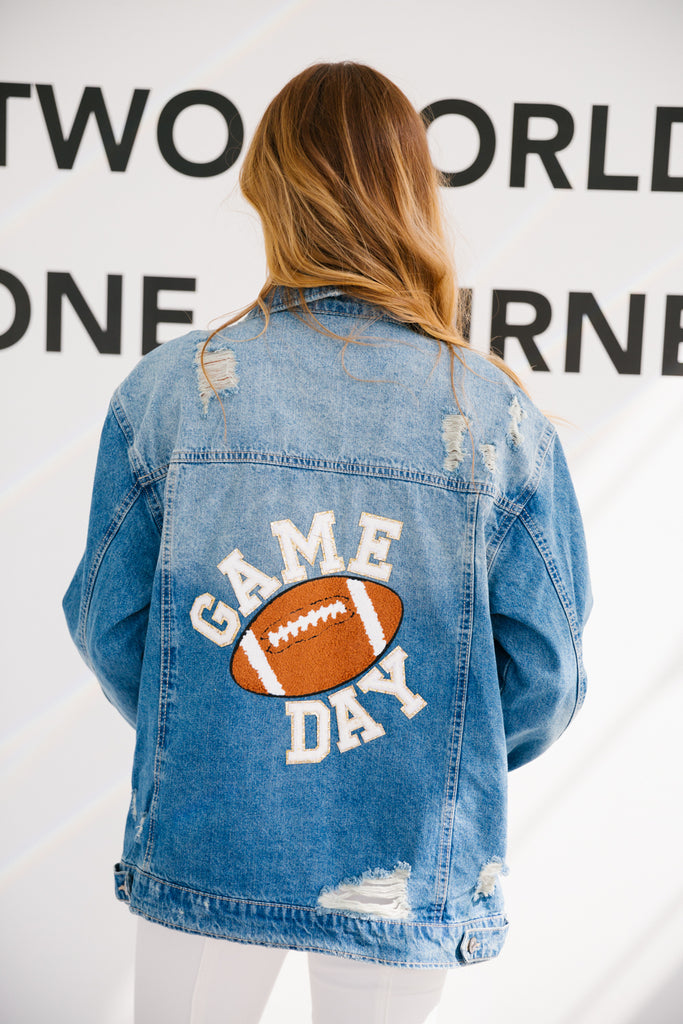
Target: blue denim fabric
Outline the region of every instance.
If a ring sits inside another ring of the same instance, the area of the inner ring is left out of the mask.
[[[591,602],[582,524],[556,430],[506,375],[470,349],[453,365],[454,396],[449,355],[437,342],[331,287],[307,290],[309,306],[328,333],[312,328],[290,295],[277,291],[267,329],[258,309],[211,340],[206,360],[215,393],[196,362],[207,332],[191,332],[144,357],[113,396],[101,439],[86,550],[63,603],[72,636],[110,701],[136,729],[131,802],[115,890],[134,912],[171,927],[235,940],[304,949],[414,967],[453,966],[496,956],[508,930],[498,876],[506,867],[506,772],[535,758],[562,733],[582,703],[585,687],[580,638]],[[333,600],[319,629],[338,647],[316,649],[321,603],[304,619],[284,621],[282,666],[301,656],[304,691],[293,695],[283,670],[264,667],[264,655],[246,653],[239,673],[236,650],[299,594],[305,616],[310,582],[369,595],[371,611],[356,614],[357,640]],[[402,619],[391,626],[376,599],[391,592],[402,606]]]

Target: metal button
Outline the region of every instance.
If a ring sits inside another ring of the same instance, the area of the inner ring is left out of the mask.
[[[476,937],[471,937],[467,944],[467,949],[468,953],[473,954],[479,947],[480,944]]]

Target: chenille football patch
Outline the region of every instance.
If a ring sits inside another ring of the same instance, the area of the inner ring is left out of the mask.
[[[388,586],[372,581],[349,576],[329,576],[297,584],[269,601],[244,631],[236,644],[231,663],[231,673],[236,683],[247,691],[274,696],[300,697],[330,690],[360,675],[378,659],[391,643],[401,625],[403,606],[400,597]]]

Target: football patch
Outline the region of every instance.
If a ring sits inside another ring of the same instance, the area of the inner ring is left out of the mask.
[[[330,690],[360,675],[384,652],[398,631],[403,615],[402,600],[391,588],[377,582],[346,576],[328,576],[295,585],[266,604],[238,640],[231,661],[231,672],[236,683],[248,691],[275,696],[299,697]]]

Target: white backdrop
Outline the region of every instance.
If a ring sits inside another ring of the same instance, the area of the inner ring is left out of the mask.
[[[225,118],[211,106],[195,103],[177,115],[171,143],[156,127],[169,100],[193,90],[208,90],[232,101],[249,139],[264,106],[285,81],[313,60],[360,59],[397,81],[418,108],[449,99],[476,105],[494,128],[494,158],[474,181],[445,190],[461,283],[473,289],[472,344],[487,350],[505,292],[536,293],[503,309],[509,324],[530,324],[545,308],[551,319],[529,332],[549,370],[533,373],[513,330],[504,346],[540,406],[570,422],[561,428],[586,520],[597,604],[586,635],[589,695],[577,722],[549,754],[511,777],[510,875],[504,881],[512,930],[500,959],[450,977],[440,1019],[547,1024],[666,1024],[678,1019],[683,1001],[683,888],[678,862],[681,846],[682,601],[683,357],[680,296],[683,292],[683,85],[680,54],[683,8],[677,0],[581,0],[557,6],[546,1],[356,0],[144,1],[26,0],[4,13],[1,40],[1,126],[0,375],[3,454],[0,485],[5,786],[2,893],[3,1020],[13,1023],[131,1024],[134,918],[114,900],[111,867],[120,854],[132,749],[132,733],[105,700],[70,644],[59,602],[82,550],[98,435],[110,394],[142,354],[144,279],[151,333],[154,308],[191,311],[183,320],[200,328],[254,298],[265,269],[258,225],[235,191],[239,160],[222,174],[200,177],[173,168],[173,149],[197,166],[214,161],[227,145]],[[112,170],[93,116],[69,158],[68,137],[86,87],[101,89],[115,140],[121,140],[135,90],[149,90],[125,170]],[[477,156],[480,138],[470,117],[450,112],[429,128],[434,159],[444,171],[465,171]],[[267,1010],[266,1023],[305,1021],[305,960],[291,953]],[[531,104],[528,137],[543,140],[572,124],[553,163],[532,152],[524,163],[512,126]],[[95,319],[88,330],[67,297],[58,326],[59,287],[77,289]],[[605,318],[568,315],[587,293]],[[158,324],[159,342],[185,331],[177,320]],[[109,354],[97,351],[96,324],[108,328]],[[638,358],[637,306],[644,302],[642,357]],[[121,331],[115,326],[120,278]],[[573,353],[581,327],[580,369]]]

